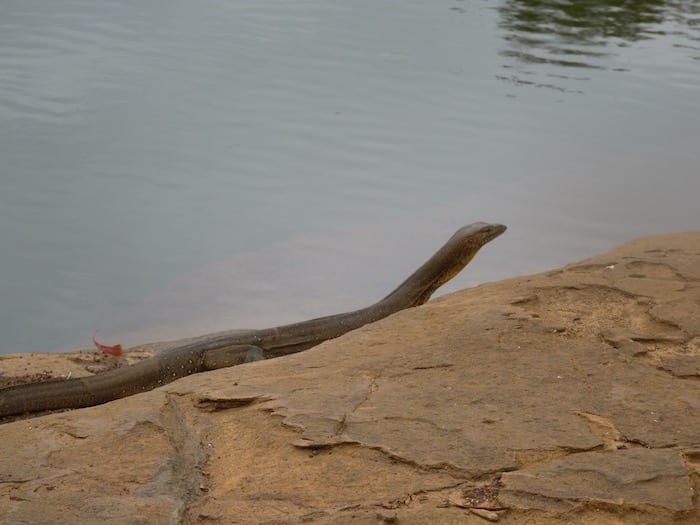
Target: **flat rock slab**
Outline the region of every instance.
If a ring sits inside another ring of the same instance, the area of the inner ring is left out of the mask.
[[[91,408],[0,424],[5,451],[0,470],[0,521],[11,523],[483,523],[486,519],[509,523],[696,523],[699,517],[700,457],[700,232],[641,238],[603,255],[547,273],[481,285],[397,314],[300,354],[187,377],[155,391]],[[58,376],[91,373],[76,355],[25,358],[6,356],[0,363],[6,382],[16,375],[39,373]],[[145,347],[129,359],[145,358],[153,350]]]
[[[570,510],[583,501],[599,501],[619,505],[653,505],[677,511],[688,511],[693,509],[693,491],[688,482],[688,470],[681,456],[673,450],[635,448],[626,450],[582,452],[503,474],[504,489],[500,491],[499,498],[505,504],[527,509],[536,508],[552,511]]]

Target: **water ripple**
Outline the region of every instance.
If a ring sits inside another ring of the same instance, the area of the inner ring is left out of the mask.
[[[570,89],[567,82],[554,82],[524,79],[522,75],[546,76],[551,67],[563,70],[591,69],[623,73],[635,69],[643,70],[658,65],[647,60],[630,63],[629,54],[621,52],[632,46],[642,49],[649,47],[644,42],[663,38],[666,43],[670,38],[682,61],[695,60],[697,56],[696,42],[700,36],[698,29],[698,3],[691,1],[669,1],[617,2],[600,0],[588,2],[550,0],[522,1],[509,0],[497,9],[501,17],[499,24],[504,33],[505,48],[499,54],[507,59],[506,66],[515,70],[512,74],[498,77],[514,85],[550,88],[564,92],[582,93],[582,89]]]
[[[524,271],[521,262],[527,247],[548,266],[555,251],[562,261],[573,255],[565,246],[578,244],[583,256],[605,246],[586,243],[612,224],[628,237],[646,232],[648,223],[658,228],[689,228],[692,205],[676,204],[678,197],[692,201],[697,162],[700,62],[700,6],[695,2],[424,0],[207,0],[201,3],[184,0],[2,0],[0,25],[0,245],[4,249],[0,274],[0,351],[49,349],[52,344],[71,344],[103,327],[154,289],[167,288],[178,276],[200,266],[207,285],[204,295],[167,297],[198,310],[203,302],[215,305],[228,264],[215,275],[205,270],[210,262],[226,260],[305,233],[367,227],[422,213],[413,225],[390,235],[413,243],[413,232],[426,225],[436,236],[467,220],[494,219],[513,224],[509,239],[520,235],[525,248],[504,260],[510,274]],[[228,298],[245,311],[271,273],[280,278],[280,290],[299,282],[279,264],[266,267],[251,287],[243,273]],[[257,297],[266,315],[280,314],[279,304],[298,304],[298,293],[277,300]],[[348,263],[350,253],[375,252],[362,240],[339,258]],[[556,182],[529,183],[534,174],[557,172]],[[379,257],[382,268],[403,256],[395,251]],[[359,297],[375,296],[376,288],[354,289]],[[641,196],[644,181],[664,179]],[[228,306],[221,304],[218,316],[230,317]],[[327,273],[337,273],[333,261],[326,260]],[[656,162],[629,163],[641,155]],[[274,249],[263,256],[275,260],[280,254]],[[626,214],[627,222],[608,220]],[[145,325],[158,321],[145,315]]]

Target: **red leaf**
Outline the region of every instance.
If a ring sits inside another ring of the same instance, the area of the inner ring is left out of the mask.
[[[93,336],[93,342],[98,349],[104,353],[109,355],[116,356],[122,356],[122,348],[120,344],[113,345],[113,346],[104,345],[96,341],[95,336]]]

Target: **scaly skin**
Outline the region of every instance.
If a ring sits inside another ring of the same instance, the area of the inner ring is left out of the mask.
[[[481,247],[504,232],[507,227],[497,224],[475,223],[459,229],[433,256],[385,298],[366,308],[268,329],[242,331],[204,338],[182,345],[130,366],[114,369],[97,375],[60,381],[43,382],[14,386],[0,390],[0,417],[51,410],[92,406],[153,389],[188,375],[235,365],[262,358],[276,357],[302,351],[403,309],[420,305],[427,301],[436,289],[453,277],[467,265]]]

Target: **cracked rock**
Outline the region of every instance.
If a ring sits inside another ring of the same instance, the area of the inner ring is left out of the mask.
[[[504,487],[499,494],[499,499],[502,503],[520,508],[553,511],[569,510],[579,503],[592,500],[611,503],[620,506],[648,505],[661,507],[674,511],[690,511],[693,507],[693,492],[688,472],[680,454],[672,450],[654,450],[636,448],[634,449],[574,454],[513,472],[504,473],[502,480]]]
[[[451,294],[369,325],[304,352],[187,377],[156,390],[96,407],[0,423],[0,437],[4,451],[0,465],[0,523],[166,524],[261,523],[377,523],[378,519],[403,523],[485,523],[488,516],[507,524],[616,523],[697,523],[700,476],[700,343],[700,231],[639,239],[602,255],[550,272],[488,284]],[[87,375],[94,359],[74,354],[0,356],[0,378],[7,384],[25,379]],[[168,345],[150,345],[126,359],[141,359]]]

